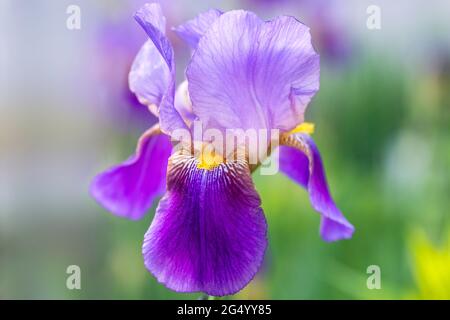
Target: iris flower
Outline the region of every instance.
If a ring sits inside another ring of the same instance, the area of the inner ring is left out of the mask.
[[[173,30],[192,47],[192,56],[186,70],[186,79],[176,91],[174,51],[165,33],[165,19],[158,4],[147,4],[134,15],[149,37],[136,56],[129,75],[130,88],[141,102],[159,117],[159,123],[145,132],[139,140],[135,154],[124,162],[96,176],[91,186],[91,195],[103,206],[116,215],[134,220],[142,218],[151,206],[155,197],[163,193],[150,227],[145,234],[142,251],[146,268],[165,286],[178,292],[202,292],[215,296],[229,295],[238,292],[252,280],[262,263],[267,244],[267,226],[259,196],[252,182],[251,174],[257,166],[249,164],[248,156],[207,165],[200,156],[189,148],[171,148],[178,141],[175,133],[179,130],[190,130],[194,121],[200,121],[204,129],[226,130],[231,129],[280,130],[280,170],[308,190],[313,208],[321,214],[320,234],[326,242],[350,238],[354,229],[336,206],[329,192],[319,151],[310,135],[312,126],[304,122],[304,113],[307,105],[319,88],[319,57],[311,45],[309,29],[293,17],[282,16],[270,21],[263,21],[251,12],[240,10],[223,13],[217,10],[210,10]]]

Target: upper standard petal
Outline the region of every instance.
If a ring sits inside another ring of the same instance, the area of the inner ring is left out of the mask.
[[[211,9],[207,11],[202,13],[201,13],[195,18],[175,28],[174,27],[174,31],[186,42],[194,49],[196,48],[201,37],[206,33],[213,23],[219,18],[222,13],[220,10],[215,9]]]
[[[251,12],[241,11],[231,11],[221,15],[211,26],[201,39],[186,72],[194,112],[207,128],[223,129],[232,128],[279,129],[288,131],[303,121],[303,114],[308,103],[319,88],[319,58],[311,44],[309,29],[293,17],[282,16],[268,22],[264,22]]]
[[[149,39],[140,50],[133,63],[129,77],[130,88],[136,95],[141,102],[149,106],[153,105],[157,107],[155,113],[159,116],[161,129],[164,133],[169,134],[174,130],[187,127],[182,118],[174,106],[174,98],[176,85],[174,52],[171,44],[165,33],[165,21],[160,4],[145,4],[140,10],[136,12],[135,18],[148,35]]]

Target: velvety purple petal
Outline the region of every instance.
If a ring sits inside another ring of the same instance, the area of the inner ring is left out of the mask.
[[[204,292],[210,295],[219,296],[232,294],[240,290],[254,277],[262,262],[267,242],[266,236],[267,228],[265,218],[260,205],[260,199],[253,185],[247,163],[242,161],[223,164],[211,171],[196,168],[199,161],[189,155],[174,154],[169,161],[167,192],[161,201],[152,224],[145,236],[143,247],[143,254],[146,267],[159,281],[171,289],[180,292]]]
[[[210,27],[222,13],[221,11],[214,9],[209,10],[200,14],[195,18],[175,28],[174,27],[174,31],[186,42],[194,49],[196,48],[198,43],[200,39]]]
[[[292,17],[282,16],[272,21],[264,22],[252,13],[244,11],[231,11],[221,15],[212,25],[201,39],[186,72],[194,112],[200,119],[205,127],[221,129],[232,128],[277,128],[283,130],[291,130],[302,121],[305,109],[310,100],[319,88],[319,58],[312,46],[308,28]]]
[[[309,161],[307,156],[301,151],[292,147],[280,146],[279,159],[279,166],[280,170],[286,174],[290,178],[305,188],[309,187],[308,186],[309,174]]]
[[[169,134],[173,130],[186,127],[181,117],[174,106],[175,84],[175,65],[173,48],[169,40],[165,34],[165,19],[159,4],[146,4],[135,14],[135,18],[148,35],[149,39],[140,50],[133,64],[129,77],[130,88],[136,95],[141,103],[148,105],[156,105],[160,121],[161,130],[165,133]]]
[[[148,132],[141,137],[136,153],[126,161],[96,176],[91,184],[90,190],[91,194],[102,206],[116,215],[135,220],[143,217],[151,205],[154,197],[163,193],[165,188],[167,163],[171,152],[172,146],[169,138],[165,135],[157,133],[154,129],[149,129],[154,131]]]
[[[291,138],[291,147],[285,146],[280,146],[280,170],[293,180],[308,189],[311,203],[314,209],[322,215],[320,232],[323,239],[327,241],[333,241],[350,238],[354,231],[354,227],[348,222],[334,202],[330,193],[327,183],[324,169],[319,151],[312,138],[307,135],[302,134],[298,134]]]

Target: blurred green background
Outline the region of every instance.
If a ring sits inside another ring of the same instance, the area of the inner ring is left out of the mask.
[[[233,298],[304,299],[450,299],[450,32],[450,4],[446,1],[377,1],[381,14],[381,30],[369,30],[366,25],[370,1],[257,0],[211,1],[167,0],[162,2],[169,25],[177,25],[209,8],[253,10],[265,19],[284,14],[295,16],[311,27],[314,43],[321,56],[321,89],[308,108],[306,119],[316,124],[315,139],[322,153],[330,187],[337,204],[356,228],[353,239],[330,244],[322,241],[318,235],[319,215],[311,209],[307,193],[284,176],[253,176],[269,223],[269,245],[264,266],[252,283]],[[133,58],[145,38],[131,16],[143,1],[24,1],[0,0],[0,223],[0,298],[61,299],[159,299],[198,298],[199,294],[177,294],[160,285],[145,269],[141,254],[142,238],[151,222],[155,207],[142,221],[134,222],[115,217],[101,208],[88,195],[89,180],[98,172],[127,158],[133,152],[138,135],[155,120],[136,105],[126,88],[126,75]],[[180,82],[190,53],[188,48],[171,32],[170,37],[175,48]],[[68,30],[66,7],[73,3],[81,8],[81,30]],[[81,290],[68,290],[66,267],[77,264],[81,269]],[[381,268],[381,289],[369,290],[366,284],[370,264]]]

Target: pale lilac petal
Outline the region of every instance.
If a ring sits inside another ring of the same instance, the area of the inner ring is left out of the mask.
[[[156,49],[160,52],[161,56],[166,62],[169,69],[173,68],[174,61],[173,56],[173,49],[171,44],[169,40],[165,34],[165,18],[163,14],[161,6],[158,4],[154,3],[144,5],[141,9],[136,12],[135,17],[136,20],[144,30],[147,34],[149,38],[153,43]]]
[[[147,40],[138,53],[132,65],[129,75],[129,86],[131,91],[136,94],[137,98],[142,104],[159,106],[163,97],[167,92],[170,85],[173,81],[171,73],[165,60],[161,56],[160,52],[156,48],[151,40]]]
[[[178,87],[175,94],[175,100],[174,105],[176,109],[183,119],[185,123],[189,126],[195,119],[195,115],[193,114],[192,105],[189,95],[188,89],[188,85],[187,81],[183,81]]]
[[[296,182],[307,188],[313,208],[321,214],[321,228],[320,232],[322,237],[325,241],[333,241],[350,238],[354,231],[354,227],[348,222],[334,202],[328,188],[325,173],[320,154],[312,138],[307,135],[301,134],[297,134],[292,139],[291,147],[285,146],[280,147],[280,170]]]
[[[319,88],[319,58],[311,44],[309,29],[294,18],[283,16],[267,22],[262,21],[253,13],[242,11],[231,11],[221,15],[212,25],[201,39],[186,72],[194,112],[203,123],[205,127],[221,129],[232,128],[275,128],[283,130],[291,130],[302,121],[306,106]]]
[[[90,188],[91,195],[106,209],[116,215],[134,220],[142,218],[150,207],[155,196],[163,194],[165,187],[167,162],[171,152],[172,147],[169,137],[163,134],[159,134],[155,131],[146,134],[141,138],[135,155],[134,155],[124,162],[96,176],[92,182]]]
[[[191,156],[177,154],[172,156],[169,162],[167,192],[161,201],[152,224],[145,236],[143,247],[143,254],[146,267],[159,281],[171,289],[180,292],[204,292],[210,295],[219,296],[232,294],[240,290],[254,277],[262,262],[267,242],[266,236],[267,228],[259,197],[253,185],[247,163],[242,161],[223,164],[211,171],[196,168],[198,161]]]
[[[215,9],[211,9],[207,11],[200,14],[195,18],[175,28],[174,27],[174,31],[186,42],[194,49],[196,48],[200,39],[210,27],[217,19],[223,13],[220,11]]]
[[[157,116],[159,114],[161,130],[165,133],[170,134],[173,130],[186,127],[181,117],[174,106],[175,84],[175,67],[174,54],[172,46],[164,31],[165,27],[165,19],[159,4],[146,4],[135,14],[135,18],[148,35],[149,39],[140,50],[133,64],[129,77],[130,88],[136,95],[142,104],[157,106]]]

